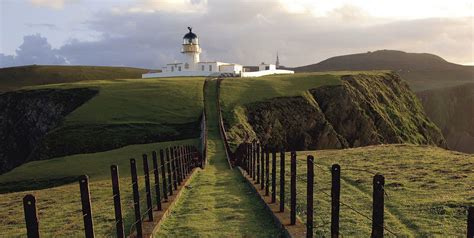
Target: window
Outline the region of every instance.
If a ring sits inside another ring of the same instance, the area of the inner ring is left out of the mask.
[[[174,72],[174,66],[171,66],[171,71]]]
[[[185,69],[189,69],[189,64],[187,63],[185,63],[184,67]]]
[[[181,66],[178,66],[178,71],[181,71]]]
[[[265,66],[265,70],[269,70],[269,66]]]
[[[203,65],[201,65],[201,70],[204,71],[205,70],[205,66]]]
[[[209,71],[212,71],[212,65],[209,65]]]

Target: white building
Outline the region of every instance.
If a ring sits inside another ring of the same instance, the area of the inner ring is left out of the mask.
[[[274,74],[292,74],[295,72],[288,70],[282,70],[276,69],[276,66],[272,64],[262,64],[258,66],[258,71],[246,71],[243,66],[239,64],[227,63],[217,61],[207,62],[201,62],[200,57],[201,49],[199,44],[199,40],[196,34],[192,32],[192,28],[188,27],[189,32],[184,35],[181,53],[184,55],[184,63],[171,63],[162,68],[162,72],[157,73],[151,72],[142,75],[142,78],[170,77],[187,76],[229,76],[252,77],[256,77]]]

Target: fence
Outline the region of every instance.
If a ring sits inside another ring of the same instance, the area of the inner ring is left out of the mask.
[[[207,121],[207,117],[206,100],[205,98],[207,86],[209,79],[204,80],[203,93],[203,110],[201,120],[201,124],[200,145],[201,153],[203,160],[203,167],[206,165],[207,161],[207,140],[208,136]]]
[[[130,165],[133,195],[134,215],[135,219],[131,226],[129,236],[133,235],[140,238],[144,236],[144,231],[142,225],[145,218],[150,222],[154,221],[153,211],[163,211],[162,202],[169,202],[168,198],[173,194],[192,172],[195,167],[203,167],[203,160],[196,147],[188,145],[183,146],[175,146],[159,150],[159,163],[156,151],[152,151],[152,163],[153,169],[149,170],[148,155],[143,153],[143,169],[145,184],[145,192],[144,196],[140,194],[139,182],[137,172],[137,164],[135,159],[130,159]],[[94,226],[91,202],[89,188],[89,177],[83,174],[79,179],[80,194],[84,226],[84,234],[86,238],[94,237]],[[114,208],[115,220],[114,224],[117,238],[125,237],[125,233],[120,190],[118,169],[118,165],[111,165],[112,197]],[[24,212],[28,238],[40,237],[39,220],[36,205],[36,197],[30,194],[23,197]],[[143,214],[140,209],[140,202],[146,201],[146,209]],[[153,189],[150,179],[150,173],[152,173],[154,180]],[[157,204],[153,205],[153,198]]]
[[[228,159],[229,166],[232,170],[234,162],[232,159],[232,153],[229,146],[227,137],[225,129],[221,110],[220,101],[220,86],[223,79],[224,78],[219,78],[217,79],[216,92],[217,97],[216,100],[216,105],[219,123],[219,129],[222,140],[223,139],[225,150],[227,161]]]
[[[344,206],[363,217],[367,218],[371,223],[371,237],[377,238],[384,236],[384,232],[397,236],[395,232],[388,228],[384,223],[384,213],[385,179],[383,175],[379,174],[375,174],[372,179],[372,216],[367,215],[360,211],[345,203],[340,201],[341,187],[341,166],[337,164],[333,164],[330,171],[331,175],[331,194],[321,192],[331,200],[331,216],[330,229],[331,237],[338,237],[341,235],[339,222],[340,216],[340,205]],[[236,162],[245,172],[250,179],[263,191],[265,196],[271,196],[269,203],[276,203],[277,185],[276,187],[277,168],[277,154],[276,150],[271,150],[266,146],[261,146],[257,142],[241,144],[238,148],[236,154],[239,155]],[[308,155],[306,161],[307,166],[306,185],[306,237],[313,237],[314,225],[314,166],[325,169],[314,163],[314,156]],[[292,151],[290,157],[290,225],[295,225],[297,209],[296,203],[297,193],[296,194],[297,167],[296,152]],[[279,212],[285,212],[285,187],[286,183],[285,178],[285,150],[280,150],[280,165],[279,200]],[[474,207],[468,208],[467,227],[467,238],[474,238]],[[272,166],[270,171],[270,153]]]

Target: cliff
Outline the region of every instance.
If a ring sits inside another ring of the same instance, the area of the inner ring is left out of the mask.
[[[0,142],[0,174],[10,170],[15,167],[31,160],[35,151],[49,132],[60,124],[63,118],[71,112],[96,95],[98,91],[94,89],[84,88],[77,88],[73,89],[46,89],[26,91],[17,91],[5,93],[0,95]]]
[[[341,83],[337,85],[328,85],[310,89],[301,96],[281,97],[250,103],[235,111],[234,117],[245,117],[244,121],[227,118],[227,131],[234,131],[228,135],[231,143],[235,145],[243,141],[249,141],[256,138],[263,143],[300,150],[315,149],[327,149],[357,147],[376,144],[399,143],[424,144],[446,147],[446,143],[439,129],[426,116],[418,99],[410,90],[407,84],[398,75],[390,73],[383,74],[358,74],[341,76]],[[231,124],[232,120],[239,122]],[[240,130],[239,134],[234,132]]]
[[[469,83],[463,85],[440,89],[429,90],[417,92],[417,95],[420,99],[428,116],[442,131],[447,141],[448,147],[451,149],[463,152],[474,153],[474,83]]]

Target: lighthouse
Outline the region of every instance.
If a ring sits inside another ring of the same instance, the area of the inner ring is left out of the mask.
[[[206,77],[257,77],[274,74],[290,74],[294,73],[293,71],[276,69],[274,64],[262,64],[256,67],[247,67],[247,71],[242,65],[233,63],[228,63],[217,61],[200,61],[201,48],[200,48],[198,36],[193,32],[191,27],[188,27],[188,31],[183,37],[181,48],[181,53],[184,59],[180,62],[169,63],[162,67],[161,72],[150,72],[142,74],[142,78],[152,78],[175,77],[201,76]],[[258,71],[253,70],[257,67]]]
[[[189,32],[184,35],[183,39],[183,43],[181,52],[184,56],[185,57],[184,64],[184,70],[190,70],[192,71],[197,70],[197,65],[200,60],[200,57],[201,49],[199,45],[199,41],[197,36],[196,34],[192,32],[192,28],[188,27]]]

